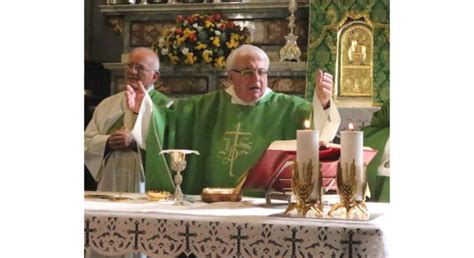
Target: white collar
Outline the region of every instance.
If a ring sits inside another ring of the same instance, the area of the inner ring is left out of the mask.
[[[229,94],[231,97],[231,103],[233,104],[249,106],[255,106],[260,99],[261,99],[269,93],[273,91],[267,86],[263,95],[259,98],[256,101],[247,103],[240,99],[236,94],[234,89],[234,85],[232,85],[225,89],[225,92]]]

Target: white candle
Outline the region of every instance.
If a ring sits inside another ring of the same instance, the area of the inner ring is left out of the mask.
[[[311,160],[313,168],[312,179],[315,186],[316,186],[318,182],[319,174],[319,131],[315,130],[297,130],[297,151],[296,158],[300,175],[302,175],[303,169],[308,165]],[[315,199],[319,197],[320,193],[317,192],[315,187],[311,195],[311,199]]]
[[[362,185],[365,180],[365,175],[363,172],[363,132],[359,131],[353,130],[352,124],[349,124],[349,130],[343,131],[341,133],[341,156],[340,158],[342,171],[349,171],[353,161],[355,163],[356,171],[357,194],[356,195],[355,200],[359,201],[364,200]]]
[[[303,162],[308,163],[312,158],[313,162],[314,167],[314,162],[319,160],[319,131],[313,130],[297,130],[297,162]]]

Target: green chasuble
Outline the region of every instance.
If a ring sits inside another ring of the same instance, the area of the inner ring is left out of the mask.
[[[166,107],[168,104],[172,102],[169,98],[157,90],[154,89],[149,91],[149,95],[154,105],[162,109]],[[146,160],[146,154],[143,149],[140,149],[141,152],[142,162],[144,164],[145,170],[145,179],[146,177],[146,169],[147,165]]]
[[[271,92],[263,97],[255,106],[244,106],[231,103],[231,96],[223,90],[219,90],[203,95],[177,101],[171,110],[155,106],[147,136],[147,149],[146,186],[147,190],[163,190],[174,192],[174,186],[171,179],[174,174],[166,163],[164,157],[158,154],[161,149],[188,149],[200,151],[200,155],[187,155],[187,167],[183,173],[183,180],[182,189],[185,194],[199,194],[204,187],[234,187],[245,172],[253,166],[271,143],[276,140],[296,139],[296,130],[302,128],[305,120],[309,119],[312,108],[311,103],[301,98],[278,93]]]
[[[390,117],[389,113],[390,109],[390,102],[388,99],[379,111],[378,111],[373,115],[370,126],[363,128],[364,136],[364,146],[368,146],[377,150],[377,154],[369,164],[367,168],[367,174],[369,186],[372,194],[371,199],[372,201],[385,202],[390,202],[390,177],[377,176],[378,168],[382,161],[381,160],[385,147],[385,145],[390,134]]]
[[[169,98],[158,91],[153,89],[149,92],[150,98],[151,98],[153,103],[156,105],[164,106],[171,102],[171,101]]]

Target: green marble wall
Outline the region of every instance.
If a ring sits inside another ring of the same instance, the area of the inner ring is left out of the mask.
[[[374,58],[373,81],[374,93],[373,102],[378,103],[382,103],[389,98],[390,86],[389,74],[390,70],[389,63],[389,58],[390,54],[389,49],[390,42],[389,41],[389,0],[310,0],[310,11],[308,45],[308,57],[306,99],[312,100],[314,91],[314,82],[316,69],[321,68],[335,75],[336,64],[337,26],[344,18],[347,13],[358,14],[366,14],[368,18],[373,25],[374,47]]]

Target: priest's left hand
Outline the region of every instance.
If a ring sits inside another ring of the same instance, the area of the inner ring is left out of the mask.
[[[333,80],[333,78],[331,74],[323,71],[324,70],[319,69],[317,72],[315,90],[316,88],[316,94],[324,110],[325,109],[329,107],[329,103],[332,96]]]

